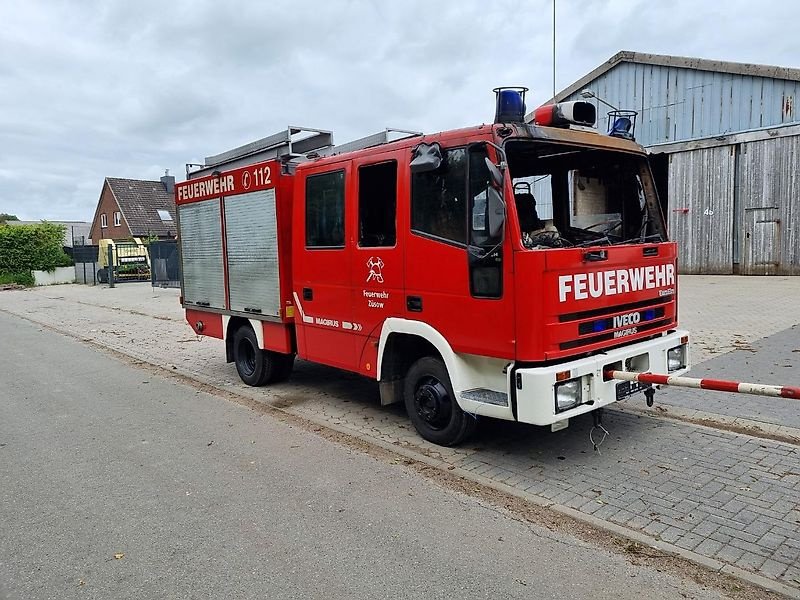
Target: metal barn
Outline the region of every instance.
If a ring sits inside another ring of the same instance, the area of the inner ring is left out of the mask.
[[[724,274],[800,274],[800,121],[795,103],[800,92],[800,69],[736,63],[623,51],[558,94],[554,101],[587,100],[598,105],[598,127],[606,127],[605,114],[612,108],[637,110],[635,139],[649,149],[671,237],[680,243],[679,269],[683,273]]]

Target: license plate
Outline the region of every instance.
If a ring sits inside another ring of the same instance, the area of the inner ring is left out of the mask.
[[[616,399],[621,400],[645,389],[652,387],[652,384],[638,381],[625,381],[616,384]]]

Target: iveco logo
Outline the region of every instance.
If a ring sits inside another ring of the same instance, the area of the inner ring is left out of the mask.
[[[641,319],[641,316],[639,312],[628,313],[628,314],[613,316],[613,328],[617,328],[631,326],[639,323]]]

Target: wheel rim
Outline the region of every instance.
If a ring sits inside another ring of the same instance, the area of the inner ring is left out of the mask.
[[[239,343],[237,355],[238,355],[238,362],[245,375],[251,376],[255,373],[256,367],[256,356],[255,349],[251,343],[246,339],[242,339]]]
[[[452,400],[444,384],[432,375],[420,380],[415,390],[414,397],[414,406],[416,413],[431,429],[442,430],[449,424],[452,410]]]

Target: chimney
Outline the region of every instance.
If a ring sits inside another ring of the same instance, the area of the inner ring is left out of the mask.
[[[163,184],[167,193],[172,194],[174,193],[175,181],[175,177],[169,175],[169,169],[165,169],[165,175],[160,178],[161,183]]]

